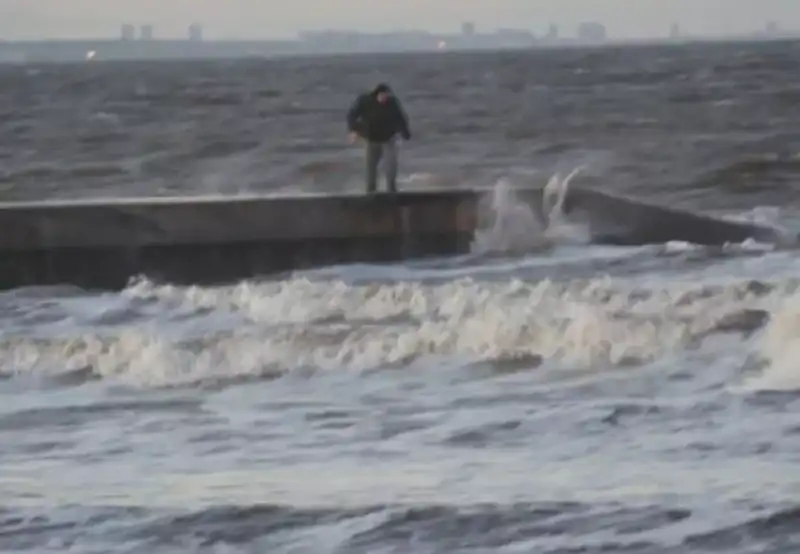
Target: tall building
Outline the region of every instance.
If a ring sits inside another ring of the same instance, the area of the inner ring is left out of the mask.
[[[606,37],[606,29],[604,25],[594,22],[586,22],[580,24],[578,28],[578,33],[577,33],[579,41],[590,43],[596,43],[605,41]]]
[[[678,24],[674,22],[671,26],[670,31],[670,35],[669,35],[671,39],[676,39],[680,38],[681,34],[680,28]]]
[[[475,24],[471,22],[464,22],[462,25],[462,34],[466,36],[473,36],[475,33]]]
[[[135,27],[130,24],[122,24],[120,34],[120,39],[124,41],[130,41],[135,39]]]
[[[140,39],[146,41],[153,40],[154,35],[153,26],[149,24],[145,25],[142,25],[140,31]]]
[[[189,40],[198,42],[203,40],[203,28],[201,24],[194,23],[189,26]]]
[[[559,36],[559,31],[558,27],[554,24],[550,24],[547,33],[544,37],[545,40],[550,41],[554,41],[558,40]]]

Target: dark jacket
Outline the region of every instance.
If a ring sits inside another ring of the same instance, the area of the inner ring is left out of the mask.
[[[411,136],[407,117],[399,100],[392,94],[384,105],[377,100],[377,93],[381,90],[388,90],[387,86],[383,85],[370,92],[359,96],[349,110],[347,116],[348,131],[354,132],[367,141],[382,143],[388,141],[399,133],[405,140],[409,140]]]

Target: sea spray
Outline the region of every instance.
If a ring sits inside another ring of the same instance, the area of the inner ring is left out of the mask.
[[[508,181],[502,180],[495,185],[483,208],[472,246],[472,252],[476,254],[520,254],[543,251],[561,242],[588,242],[587,232],[584,228],[568,221],[563,209],[570,182],[583,168],[578,167],[562,180],[559,174],[554,174],[542,191],[541,204],[537,206],[523,200]]]

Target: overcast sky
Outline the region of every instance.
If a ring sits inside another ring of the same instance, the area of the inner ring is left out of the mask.
[[[188,24],[193,21],[203,23],[207,38],[251,38],[292,37],[300,30],[326,28],[369,30],[416,28],[438,31],[455,31],[463,20],[472,20],[481,29],[504,27],[526,28],[541,34],[550,22],[560,25],[563,35],[572,34],[577,23],[582,20],[597,20],[606,24],[611,35],[617,37],[664,36],[672,22],[677,22],[690,34],[717,34],[760,30],[768,20],[774,20],[784,29],[800,29],[800,0],[387,0],[13,0],[0,0],[0,37],[8,39],[23,38],[97,36],[117,36],[121,23],[154,23],[157,38],[185,37]]]

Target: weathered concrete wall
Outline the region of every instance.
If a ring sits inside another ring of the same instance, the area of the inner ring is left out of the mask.
[[[473,236],[480,194],[472,191],[433,192],[370,196],[244,197],[114,200],[103,201],[0,204],[0,287],[69,283],[92,288],[123,288],[131,277],[143,274],[176,283],[210,284],[243,279],[287,270],[347,262],[380,262],[467,252]]]
[[[469,252],[476,228],[491,225],[491,214],[485,218],[491,191],[452,190],[402,193],[395,195],[339,195],[335,196],[179,198],[0,204],[0,288],[55,284],[73,284],[88,288],[122,288],[134,277],[142,275],[177,284],[219,284],[297,269],[353,262],[385,262]],[[646,204],[571,186],[563,207],[572,219],[584,220],[594,243],[635,245],[679,241],[710,245],[741,242],[749,238],[774,243],[783,239],[774,229],[742,223],[722,221],[710,217]],[[541,217],[541,189],[516,190],[516,197]]]
[[[751,239],[767,243],[793,243],[796,237],[783,236],[773,228],[742,222],[724,220],[667,207],[648,204],[632,199],[607,194],[593,190],[571,187],[563,205],[563,210],[574,221],[583,221],[590,227],[593,243],[622,245],[664,244],[673,240],[700,245],[712,245],[737,244]]]

